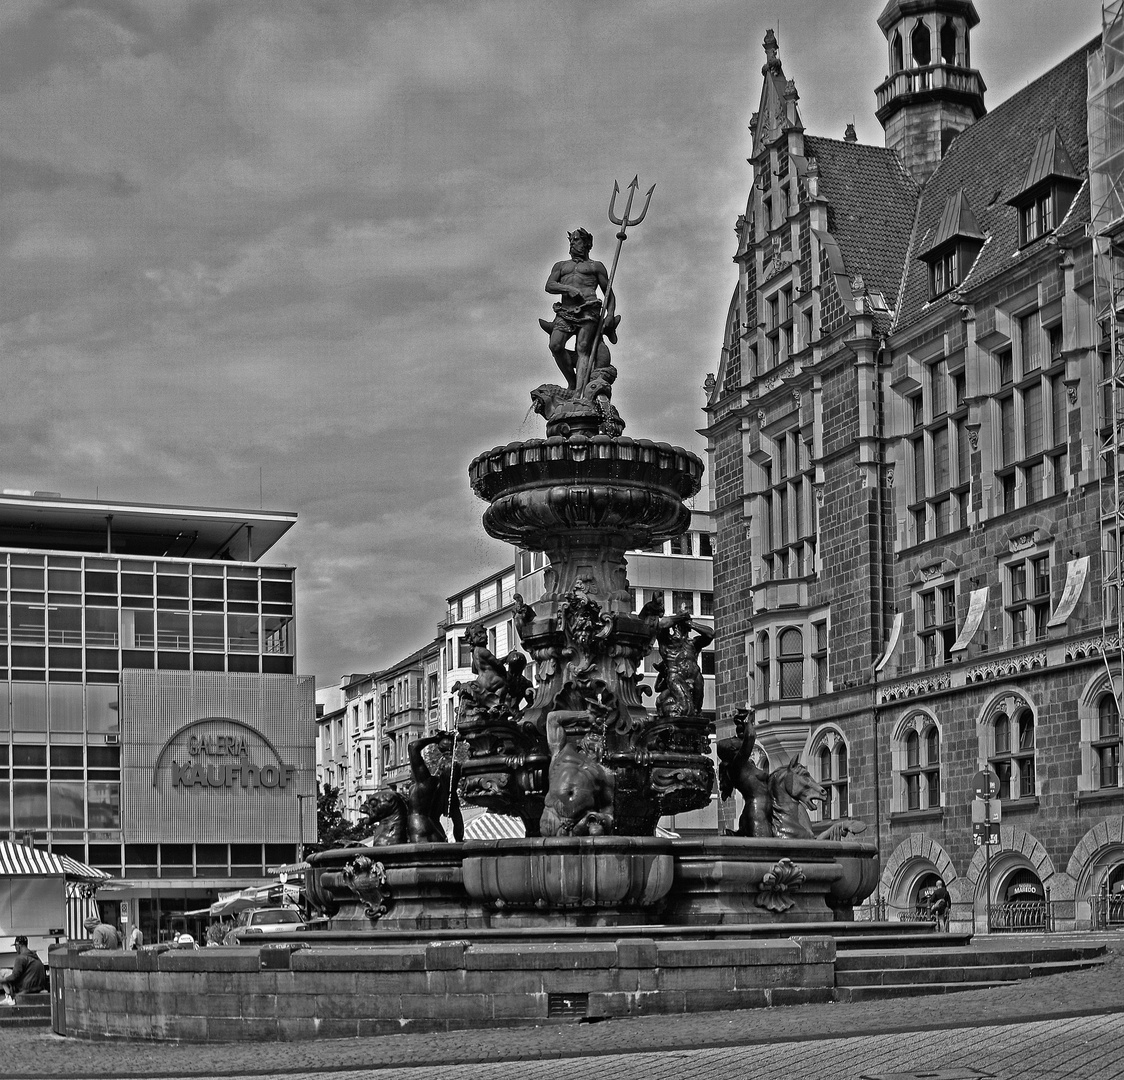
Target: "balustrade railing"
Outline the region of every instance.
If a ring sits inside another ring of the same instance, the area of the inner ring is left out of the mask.
[[[1042,900],[1019,900],[989,905],[989,925],[991,933],[1052,932],[1055,928],[1054,906],[1053,902]]]

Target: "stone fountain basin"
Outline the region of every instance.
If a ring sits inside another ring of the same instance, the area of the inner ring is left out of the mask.
[[[341,849],[311,855],[307,883],[309,898],[330,912],[332,930],[384,932],[397,930],[626,925],[770,924],[849,921],[855,907],[874,891],[880,869],[874,845],[855,841],[799,841],[729,837],[664,838],[607,836],[535,838]],[[370,893],[362,876],[347,881],[343,868],[359,855],[379,863],[385,876],[385,913],[371,919]],[[778,865],[787,859],[800,875],[781,867],[778,890]]]

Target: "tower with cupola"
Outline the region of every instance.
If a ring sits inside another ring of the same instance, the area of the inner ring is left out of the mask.
[[[933,172],[957,135],[985,114],[985,84],[979,72],[971,67],[970,31],[980,21],[972,0],[889,0],[877,21],[887,41],[889,76],[876,88],[877,117],[884,129],[886,146],[897,151],[916,182],[922,185]]]

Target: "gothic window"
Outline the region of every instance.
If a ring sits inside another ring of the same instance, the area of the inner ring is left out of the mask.
[[[956,639],[956,604],[954,583],[948,582],[918,592],[917,620],[920,658],[923,667],[930,668],[952,662],[951,648]]]
[[[812,652],[813,670],[815,678],[814,694],[823,694],[828,692],[828,625],[826,621],[812,622]]]
[[[815,545],[815,519],[812,486],[814,474],[809,446],[798,428],[777,437],[773,462],[762,467],[763,534],[770,550],[764,559],[770,579],[779,580],[809,576],[813,572]]]
[[[803,696],[803,673],[804,659],[802,634],[798,629],[789,628],[782,631],[779,636],[778,645],[780,688],[780,698],[785,699],[799,698]]]
[[[761,702],[769,700],[770,694],[771,668],[771,650],[769,633],[765,632],[759,635],[757,639],[756,660],[757,672],[756,689],[756,701]]]
[[[898,805],[902,811],[914,811],[940,808],[941,802],[940,731],[929,717],[922,714],[910,719],[903,728],[895,750],[897,770]]]
[[[1000,378],[999,414],[1001,462],[997,473],[1005,512],[1065,492],[1067,467],[1067,405],[1064,381],[1065,371],[1057,328],[1042,329],[1038,311],[1034,311],[1015,319],[1017,353],[1006,347],[995,354]]]
[[[940,37],[940,48],[942,62],[953,66],[956,62],[956,28],[952,18],[946,18],[941,28]]]
[[[991,752],[988,757],[989,764],[999,779],[999,798],[1003,800],[1015,800],[1035,797],[1035,722],[1031,709],[1021,704],[1017,708],[1009,705],[994,714],[991,726]]]
[[[1093,773],[1094,787],[1098,789],[1120,787],[1121,731],[1119,710],[1114,695],[1109,692],[1101,695],[1097,702],[1097,718],[1092,745],[1093,753]]]
[[[904,68],[904,58],[903,41],[900,32],[895,29],[891,42],[891,74],[896,73]]]
[[[1050,555],[1045,553],[1028,555],[1006,565],[1006,612],[1010,643],[1014,648],[1045,640],[1050,610]]]
[[[913,422],[913,433],[908,444],[912,467],[913,499],[910,511],[913,528],[912,541],[917,544],[967,527],[970,464],[967,435],[968,410],[964,400],[964,369],[949,372],[949,358],[941,357],[928,364],[922,391],[907,399]]]
[[[848,752],[846,743],[840,734],[833,729],[829,729],[818,737],[812,748],[813,773],[828,793],[828,797],[814,816],[816,820],[837,820],[849,816]]]
[[[911,34],[911,48],[914,67],[928,66],[931,62],[931,50],[930,31],[927,25],[922,21],[918,21]]]

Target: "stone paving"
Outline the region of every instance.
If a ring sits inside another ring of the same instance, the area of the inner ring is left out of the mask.
[[[564,1024],[537,1028],[468,1031],[312,1042],[207,1046],[89,1042],[59,1038],[42,1030],[10,1030],[0,1035],[0,1069],[11,1078],[86,1078],[183,1080],[202,1077],[306,1077],[312,1080],[449,1080],[456,1078],[555,1080],[594,1073],[618,1080],[752,1077],[756,1080],[860,1080],[866,1078],[905,1080],[921,1073],[935,1080],[966,1080],[981,1076],[1007,1080],[1108,1080],[1124,1076],[1124,934],[1105,937],[1114,953],[1099,967],[984,990],[870,1002]]]

